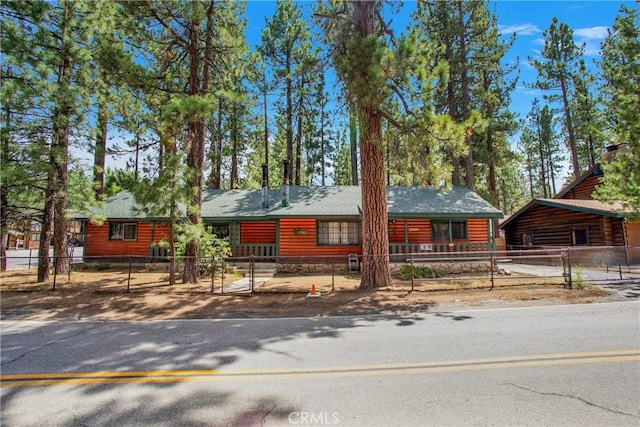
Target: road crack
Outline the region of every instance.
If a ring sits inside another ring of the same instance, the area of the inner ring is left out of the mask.
[[[506,383],[503,385],[508,385],[528,392],[544,396],[550,396],[561,397],[576,400],[581,402],[587,405],[612,413],[620,415],[628,416],[636,418],[640,418],[640,416],[635,414],[625,412],[612,409],[607,407],[601,406],[581,397],[565,393],[549,392],[544,392],[536,390],[526,387],[511,383]]]
[[[84,334],[94,329],[96,327],[94,326],[87,328],[82,330],[72,335],[68,336],[52,341],[46,343],[28,350],[14,358],[0,363],[0,366],[5,366],[15,362],[34,352],[38,351],[42,349],[67,340],[75,338]]]

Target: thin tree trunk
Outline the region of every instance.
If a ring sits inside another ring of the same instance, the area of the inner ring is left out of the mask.
[[[323,94],[322,99],[321,111],[320,126],[320,138],[321,160],[321,185],[324,186],[326,185],[326,174],[325,161],[326,157],[325,138],[324,134],[325,120],[325,99]]]
[[[301,168],[302,160],[301,162],[302,152],[303,124],[303,98],[301,94],[300,96],[298,109],[297,124],[296,139],[295,143],[296,147],[295,162],[295,170],[294,183],[297,187],[301,185]],[[304,76],[301,85],[301,93],[304,85]]]
[[[495,163],[493,141],[493,132],[489,127],[486,132],[486,140],[488,159],[488,173],[487,182],[489,191],[491,195],[491,199],[492,205],[499,208],[500,204],[498,193],[496,178]],[[497,231],[498,222],[499,221],[495,220],[493,230],[495,235]]]
[[[567,128],[568,135],[572,161],[573,171],[575,178],[579,177],[580,173],[580,169],[578,156],[577,149],[570,108],[565,80],[563,78],[560,82],[562,99],[563,101],[563,107],[565,119],[565,123]]]
[[[351,105],[349,109],[349,131],[350,143],[351,175],[351,179],[352,185],[359,186],[358,169],[358,149],[357,145],[358,129],[357,117],[355,111],[354,113],[355,106]]]
[[[455,96],[456,91],[455,90],[453,70],[451,67],[449,73],[449,78],[447,82],[447,107],[449,115],[454,122],[458,122],[458,118],[456,112],[456,108],[457,104]],[[460,185],[460,171],[459,158],[452,154],[452,163],[453,167],[452,172],[452,184],[456,186]],[[445,58],[450,61],[452,60],[452,49],[448,44],[445,48]]]
[[[470,104],[469,83],[467,50],[466,35],[464,31],[460,31],[459,42],[460,53],[459,54],[460,65],[461,98],[462,118],[466,120],[469,116],[470,112]],[[474,189],[473,156],[471,132],[469,128],[465,133],[465,143],[468,153],[464,156],[465,174],[465,181],[466,187],[472,190]],[[462,9],[463,4],[459,1],[457,3],[460,28],[464,28],[464,12]]]
[[[286,81],[286,145],[287,143],[286,151],[287,159],[293,162],[293,122],[292,99],[292,90],[291,67],[291,53],[289,50],[286,54],[286,70],[287,74]]]
[[[540,158],[540,168],[542,192],[544,198],[548,198],[547,185],[546,175],[545,160],[545,145],[544,140],[543,142],[542,137],[539,112],[537,113],[536,120],[537,131],[539,152]]]
[[[264,163],[269,165],[269,140],[268,119],[267,88],[266,71],[267,70],[263,69],[263,104],[264,133]]]
[[[6,248],[8,233],[7,227],[8,225],[8,189],[6,179],[2,179],[0,182],[0,255],[0,271],[6,271],[7,267]],[[5,107],[5,128],[0,130],[2,138],[2,153],[0,159],[0,165],[6,165],[9,158],[9,145],[10,137],[11,115],[11,111],[9,107]]]
[[[239,141],[238,132],[237,103],[234,103],[232,116],[231,135],[230,137],[232,146],[231,160],[230,183],[230,188],[234,189],[238,187],[239,170],[238,167],[238,151]]]
[[[44,208],[41,221],[41,237],[38,252],[38,261],[37,282],[41,283],[49,280],[50,257],[49,253],[52,240],[55,195],[56,177],[53,171],[49,173],[49,177],[45,194],[45,199]]]
[[[215,129],[212,133],[212,150],[213,154],[212,167],[209,183],[210,187],[214,189],[220,189],[222,181],[222,141],[223,137],[222,133],[223,119],[223,101],[221,97],[218,102],[218,111],[217,122],[214,127]]]
[[[101,200],[103,195],[104,189],[105,162],[108,126],[108,106],[105,100],[99,101],[98,109],[97,131],[94,154],[93,183],[94,191],[97,200]],[[136,134],[136,178],[137,176],[138,140]]]

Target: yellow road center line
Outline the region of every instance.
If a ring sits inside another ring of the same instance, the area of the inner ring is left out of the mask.
[[[272,380],[277,379],[318,378],[332,378],[362,376],[400,375],[515,368],[579,364],[640,362],[640,349],[630,350],[551,354],[430,362],[343,366],[310,368],[238,370],[222,371],[218,370],[150,371],[91,372],[77,373],[16,374],[0,375],[0,387],[66,385],[114,384],[135,383],[172,383],[192,381]]]

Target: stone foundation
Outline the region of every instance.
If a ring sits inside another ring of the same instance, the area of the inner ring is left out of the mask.
[[[424,263],[414,263],[415,266],[425,265],[441,272],[446,275],[455,274],[482,273],[486,273],[490,272],[491,264],[489,260],[482,260],[478,261],[446,262]],[[315,274],[322,273],[332,273],[332,265],[319,263],[301,263],[299,264],[277,264],[277,271],[280,273]],[[402,266],[410,263],[390,263],[390,271],[392,275],[399,274]],[[336,273],[346,273],[348,267],[346,263],[340,263],[338,264],[333,264],[333,271]]]

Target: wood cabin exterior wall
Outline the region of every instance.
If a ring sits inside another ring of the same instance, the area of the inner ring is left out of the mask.
[[[406,219],[406,243],[434,243],[442,241],[432,239],[430,219]],[[459,239],[453,241],[455,242],[462,242],[485,243],[488,241],[488,220],[484,219],[467,219],[467,239]],[[396,243],[405,243],[405,219],[390,220],[389,227],[389,239],[391,244]]]
[[[317,243],[317,234],[316,219],[312,218],[281,218],[279,224],[279,256],[314,256],[347,255],[353,253],[361,254],[361,245],[319,246]]]
[[[137,224],[137,231],[136,240],[109,240],[109,227],[110,221],[105,221],[103,225],[100,226],[89,223],[86,226],[86,233],[88,237],[85,242],[84,254],[84,258],[99,257],[140,256],[145,257],[150,255],[151,245],[167,238],[169,234],[169,228],[168,224],[145,222],[132,220],[128,221],[124,221],[112,221],[110,222],[117,223]]]
[[[274,221],[255,221],[251,222],[242,222],[240,226],[240,244],[252,244],[256,243],[261,244],[275,244],[277,241],[277,223]]]
[[[517,220],[504,227],[507,247],[527,245],[522,236],[527,234],[532,240],[528,242],[534,246],[572,246],[572,230],[588,229],[588,246],[624,246],[625,242],[624,237],[623,221],[619,218],[609,217],[546,206],[534,205],[519,216]]]
[[[593,200],[592,194],[600,183],[601,174],[592,174],[576,185],[572,188],[565,194],[557,198],[564,199],[591,200]]]
[[[407,243],[428,243],[432,241],[431,234],[430,219],[406,219]],[[389,239],[390,243],[405,243],[405,220],[401,219],[391,220],[389,224]]]
[[[468,231],[468,236],[467,241],[472,242],[487,242],[489,238],[489,220],[483,219],[469,219],[467,223]]]
[[[626,222],[625,224],[626,238],[627,246],[640,248],[640,221],[636,221],[634,222]]]

